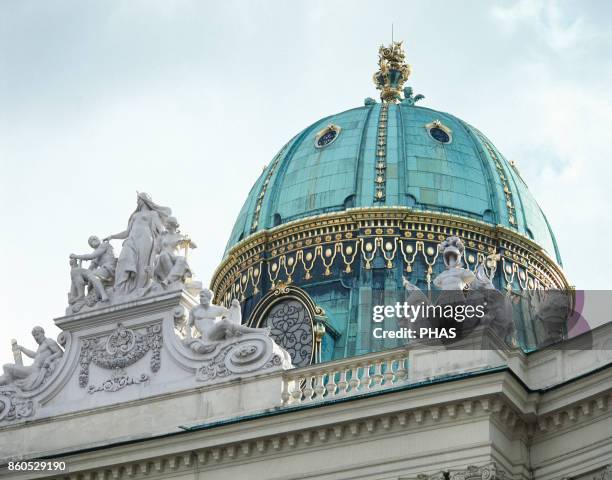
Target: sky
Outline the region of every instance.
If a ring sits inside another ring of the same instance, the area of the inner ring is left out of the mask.
[[[605,247],[612,235],[610,208],[612,97],[612,3],[605,0],[576,2],[475,0],[458,2],[403,1],[190,1],[186,0],[62,1],[0,0],[0,198],[1,306],[0,364],[11,362],[10,338],[29,348],[35,346],[29,330],[39,324],[54,338],[59,332],[52,320],[64,314],[70,284],[68,254],[89,252],[87,237],[93,234],[103,237],[123,230],[135,205],[135,190],[149,192],[157,203],[171,207],[182,227],[199,245],[189,258],[196,277],[206,285],[220,261],[235,219],[250,188],[264,167],[288,139],[319,118],[362,105],[364,97],[377,97],[371,78],[377,67],[377,46],[390,41],[392,22],[396,39],[403,39],[408,61],[414,70],[408,83],[427,97],[422,105],[454,114],[482,130],[509,159],[514,160],[555,231],[567,275],[578,289],[612,289],[612,258]]]

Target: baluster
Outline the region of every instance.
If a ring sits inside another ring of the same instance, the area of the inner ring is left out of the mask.
[[[325,386],[327,392],[326,396],[334,396],[336,392],[336,388],[337,386],[335,382],[336,371],[332,371],[327,373],[327,383]]]
[[[302,387],[302,381],[306,380],[300,377],[298,377],[293,380],[293,389],[291,393],[292,399],[292,403],[301,403],[303,394]]]
[[[406,362],[406,358],[402,356],[402,357],[398,358],[398,367],[395,373],[396,379],[396,383],[404,381],[407,377]]]
[[[323,399],[323,396],[325,392],[325,388],[323,384],[323,381],[324,373],[317,373],[314,377],[315,381],[315,385],[314,392],[318,400],[319,399]]]
[[[352,368],[351,378],[349,382],[350,389],[351,393],[357,391],[360,387],[361,382],[359,378],[358,371],[359,373],[359,366],[356,366]]]
[[[391,386],[393,383],[394,377],[393,366],[394,360],[393,358],[389,358],[386,362],[386,366],[384,376],[384,382],[385,386]]]
[[[349,364],[344,363],[345,367],[327,370],[309,370],[313,373],[305,375],[292,377],[290,373],[286,373],[287,377],[283,379],[281,398],[283,404],[299,403],[314,400],[322,400],[338,396],[387,387],[391,387],[407,380],[409,376],[408,368],[410,356],[408,352],[398,353],[393,356],[375,356],[369,363]],[[325,366],[320,366],[316,368],[325,368]]]
[[[382,372],[382,362],[380,361],[376,361],[374,365],[374,369],[373,382],[371,388],[376,388],[381,386],[383,377]]]
[[[303,389],[304,401],[310,401],[312,398],[314,394],[314,390],[312,385],[314,378],[313,376],[307,376],[305,380],[305,385]]]
[[[346,379],[347,374],[347,370],[343,368],[340,372],[340,378],[337,385],[338,387],[338,394],[342,394],[346,393],[349,385]]]
[[[362,380],[361,382],[361,386],[363,386],[367,391],[370,387],[370,385],[372,378],[370,375],[370,369],[372,365],[370,364],[366,364],[363,368],[364,375]]]
[[[289,392],[289,384],[292,383],[289,379],[285,378],[283,380],[283,385],[282,389],[281,398],[283,404],[287,404],[290,400],[291,396]]]

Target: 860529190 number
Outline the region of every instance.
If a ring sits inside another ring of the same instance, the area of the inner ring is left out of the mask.
[[[16,461],[14,462],[8,462],[8,470],[11,471],[66,471],[66,463],[62,461]]]

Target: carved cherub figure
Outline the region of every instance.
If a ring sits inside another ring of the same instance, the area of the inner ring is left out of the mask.
[[[48,373],[52,371],[57,360],[63,355],[63,351],[59,345],[52,339],[45,337],[44,330],[41,326],[35,326],[32,331],[32,335],[39,346],[35,352],[18,345],[15,348],[34,360],[33,364],[29,366],[18,365],[14,364],[5,364],[3,367],[4,374],[0,376],[0,386],[5,385],[14,385],[24,390],[32,390],[41,384]]]
[[[404,97],[401,102],[411,106],[415,105],[419,101],[424,99],[425,97],[424,95],[420,94],[413,95],[413,88],[409,86],[408,86],[403,89],[403,91]]]

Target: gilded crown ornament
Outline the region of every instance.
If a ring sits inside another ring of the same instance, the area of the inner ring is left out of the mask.
[[[403,48],[403,42],[398,42],[392,41],[389,46],[380,45],[379,52],[379,70],[374,74],[373,79],[377,89],[381,91],[381,101],[389,103],[398,103],[402,98],[402,89],[411,72],[411,67],[405,61],[405,54]]]

